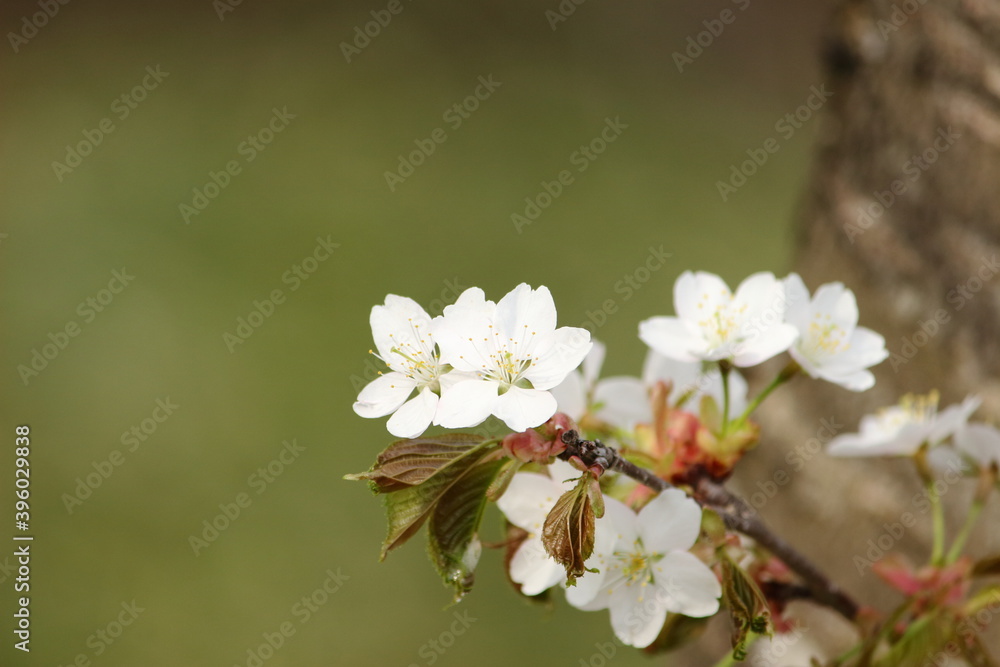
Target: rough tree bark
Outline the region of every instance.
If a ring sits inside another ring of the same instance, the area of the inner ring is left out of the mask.
[[[826,383],[799,381],[764,404],[764,433],[780,435],[754,453],[735,485],[749,495],[781,468],[793,477],[789,488],[760,509],[765,518],[827,568],[832,578],[862,601],[883,606],[894,599],[857,560],[902,512],[914,510],[913,496],[921,490],[914,474],[902,463],[835,460],[815,451],[815,439],[828,440],[830,431],[853,432],[862,413],[896,402],[903,393],[940,389],[942,407],[975,392],[984,398],[977,419],[1000,419],[1000,29],[1000,0],[851,0],[841,5],[831,26],[824,55],[826,79],[833,94],[824,113],[810,181],[799,217],[799,240],[794,266],[810,288],[839,279],[857,293],[862,323],[885,335],[892,358],[877,368],[877,387],[857,395]],[[1000,551],[997,512],[982,518],[974,551]],[[917,560],[926,560],[928,531],[921,527],[894,541]],[[951,505],[965,505],[968,494],[963,486],[944,499]],[[983,637],[1000,637],[999,618]],[[801,459],[785,458],[798,446]]]

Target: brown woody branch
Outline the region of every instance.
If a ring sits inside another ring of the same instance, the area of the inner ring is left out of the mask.
[[[859,605],[821,572],[812,562],[769,529],[744,500],[728,491],[723,485],[701,476],[693,485],[693,496],[702,506],[712,509],[721,517],[728,528],[752,538],[760,545],[779,558],[800,577],[813,600],[836,611],[849,620],[855,620],[859,610]],[[582,440],[574,429],[561,434],[566,448],[559,458],[579,457],[587,466],[596,465],[625,475],[656,491],[661,491],[671,488],[670,484],[650,471],[634,464],[619,455],[616,450],[597,441]]]

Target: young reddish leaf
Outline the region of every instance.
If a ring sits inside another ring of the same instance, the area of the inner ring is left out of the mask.
[[[375,463],[369,471],[361,473],[345,475],[346,480],[368,480],[374,493],[389,493],[421,484],[483,443],[483,437],[471,434],[456,433],[429,437],[396,441],[379,454]]]
[[[496,443],[482,443],[455,458],[418,484],[405,486],[386,493],[386,506],[388,522],[388,533],[382,548],[381,559],[384,559],[388,552],[400,546],[416,533],[431,514],[441,500],[459,480],[486,457],[500,450]],[[485,487],[482,492],[485,497]]]
[[[595,500],[603,515],[603,500],[597,478],[589,472],[583,474],[575,487],[561,496],[547,516],[543,526],[542,541],[547,553],[566,568],[567,578],[567,585],[573,585],[576,579],[587,571],[584,564],[593,552],[595,524]]]

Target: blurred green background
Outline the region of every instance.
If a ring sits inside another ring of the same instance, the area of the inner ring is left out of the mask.
[[[734,282],[755,270],[787,270],[797,194],[804,184],[815,121],[807,124],[725,203],[715,184],[775,131],[774,123],[803,102],[819,79],[817,63],[826,4],[685,1],[644,7],[588,0],[553,31],[546,16],[559,3],[409,3],[348,64],[340,46],[388,3],[243,2],[218,17],[221,3],[68,3],[24,42],[14,38],[41,8],[34,1],[3,4],[2,218],[3,409],[9,447],[0,459],[1,489],[12,489],[14,424],[32,426],[32,653],[12,650],[13,574],[2,568],[3,664],[69,665],[81,655],[95,665],[248,665],[248,653],[288,621],[296,629],[265,665],[417,665],[596,664],[594,643],[613,639],[606,613],[583,614],[558,603],[552,611],[526,604],[506,585],[496,551],[483,554],[476,590],[455,609],[425,556],[422,535],[380,564],[376,559],[385,528],[381,504],[363,485],[341,480],[343,473],[364,470],[390,438],[382,420],[361,420],[350,407],[370,365],[368,312],[390,292],[411,296],[435,311],[466,286],[479,285],[495,300],[521,281],[552,288],[562,325],[600,324],[595,335],[609,344],[608,374],[638,373],[645,350],[634,334],[641,318],[669,313],[673,280],[683,269],[709,269]],[[563,169],[576,169],[570,154],[599,135],[606,118],[618,118],[629,127],[530,225],[518,231],[510,218]],[[440,126],[448,139],[392,192],[383,174]],[[285,301],[232,353],[222,337],[276,288]],[[681,73],[671,57],[727,8],[737,18]],[[197,556],[188,539],[244,493],[250,505]],[[179,208],[234,159],[241,169],[187,225]],[[442,116],[490,75],[502,84],[455,130]],[[314,251],[319,237],[340,245],[296,290],[283,276]],[[251,162],[239,146],[268,126],[276,107],[295,116]],[[81,328],[36,376],[18,371],[73,321]],[[619,284],[661,246],[672,257],[628,298]],[[115,127],[70,172],[54,167],[105,119]],[[305,622],[294,606],[324,584],[328,570],[348,578]],[[123,119],[121,96],[143,84],[147,66],[167,73]],[[701,649],[719,655],[729,632],[723,620],[680,664],[699,664]],[[84,501],[67,506],[67,498],[114,455],[118,463]],[[456,611],[477,620],[441,654],[428,647],[452,626]],[[144,611],[109,644],[99,638],[132,600]],[[135,278],[118,294],[103,293],[116,269]],[[305,449],[286,466],[273,463],[291,440]],[[149,434],[136,448],[122,435],[145,422]],[[638,652],[618,653],[615,665],[650,664]],[[158,399],[178,405],[162,423],[153,422]],[[491,508],[484,538],[499,539],[499,517]],[[282,472],[266,484],[250,476],[269,465]],[[3,492],[2,517],[13,521],[13,495]],[[618,310],[605,319],[591,316],[610,298]],[[99,312],[81,303],[114,296]]]

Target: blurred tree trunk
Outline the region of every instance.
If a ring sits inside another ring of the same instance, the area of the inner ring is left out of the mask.
[[[794,267],[812,290],[824,282],[842,281],[857,294],[862,324],[884,334],[892,357],[877,368],[877,386],[859,395],[826,383],[801,380],[764,406],[764,433],[780,433],[776,448],[765,445],[750,459],[751,470],[737,482],[748,496],[780,469],[792,475],[791,492],[781,494],[760,513],[783,533],[793,538],[861,601],[884,607],[892,598],[870,570],[859,570],[857,559],[905,511],[914,511],[913,495],[921,490],[914,475],[902,461],[834,460],[817,451],[817,443],[830,438],[822,420],[842,433],[855,431],[860,415],[896,402],[902,394],[940,389],[942,407],[975,392],[984,398],[978,418],[1000,418],[1000,94],[1000,0],[850,0],[839,8],[824,50],[825,80],[833,94],[824,113],[810,181],[799,217],[799,240]],[[919,516],[921,523],[898,541],[898,548],[926,563],[929,516]],[[973,551],[1000,551],[997,513],[982,518]],[[954,508],[967,508],[967,489],[964,484],[944,499]],[[1000,636],[999,618],[982,636]]]

